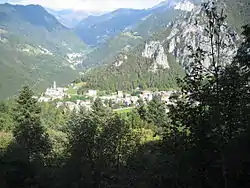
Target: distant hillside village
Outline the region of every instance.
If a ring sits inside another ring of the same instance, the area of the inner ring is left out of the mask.
[[[109,95],[99,95],[97,90],[87,90],[83,95],[78,95],[77,92],[70,93],[69,90],[78,90],[80,87],[73,83],[69,86],[65,87],[57,87],[55,80],[52,87],[47,88],[45,92],[41,97],[37,98],[39,102],[55,102],[58,109],[60,107],[65,107],[72,111],[74,110],[79,111],[81,107],[83,107],[89,110],[93,102],[98,98],[100,98],[104,104],[111,107],[111,106],[115,109],[119,108],[123,108],[134,107],[138,105],[138,101],[141,100],[146,103],[152,100],[154,96],[159,96],[161,100],[167,104],[170,102],[169,99],[173,91],[154,91],[156,92],[145,90],[140,90],[140,88],[136,88],[136,92],[130,93],[126,93],[122,91],[118,91]]]

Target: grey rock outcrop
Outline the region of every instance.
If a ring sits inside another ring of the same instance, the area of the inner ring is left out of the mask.
[[[208,20],[204,14],[204,12],[200,6],[198,6],[192,10],[189,15],[188,15],[183,19],[177,19],[171,27],[171,31],[169,35],[166,39],[164,43],[168,43],[168,52],[174,55],[177,59],[180,64],[187,69],[192,65],[190,65],[191,61],[190,56],[192,52],[189,50],[190,46],[194,51],[198,46],[202,49],[208,53],[206,54],[211,54],[211,45],[208,34],[206,31],[206,27]],[[222,44],[224,47],[223,49],[222,47],[220,61],[223,64],[230,62],[235,55],[237,51],[237,45],[240,39],[236,32],[231,29],[226,25],[221,26],[221,34]],[[211,56],[207,55],[204,61],[204,66],[209,67],[211,60]],[[214,45],[215,50],[216,52],[216,48]]]
[[[166,55],[163,47],[160,42],[161,41],[150,41],[150,42],[145,44],[145,48],[143,52],[142,53],[142,57],[149,58],[149,59],[153,59],[153,64],[151,66],[149,71],[155,72],[160,68],[167,69],[171,68],[169,66],[167,55]]]

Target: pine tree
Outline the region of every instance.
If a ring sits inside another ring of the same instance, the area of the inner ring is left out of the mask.
[[[17,105],[14,110],[15,130],[14,128],[13,134],[18,145],[27,152],[29,162],[33,161],[34,159],[38,159],[43,157],[49,154],[51,150],[52,146],[47,133],[44,128],[41,124],[40,117],[41,109],[39,105],[37,104],[37,100],[33,98],[33,92],[28,86],[24,86],[21,91],[16,101]]]
[[[147,107],[148,119],[149,122],[153,122],[156,126],[163,126],[165,122],[166,118],[165,120],[166,114],[166,110],[165,106],[161,101],[160,97],[158,96],[154,96],[152,100],[149,102]]]
[[[225,23],[226,17],[223,10],[219,11],[214,2],[203,3],[203,9],[207,25],[205,30],[209,39],[210,44],[208,49],[203,49],[199,46],[195,49],[190,48],[192,50],[192,57],[193,63],[191,68],[184,79],[180,84],[181,92],[172,98],[175,103],[171,108],[170,113],[173,125],[179,128],[181,127],[189,133],[188,137],[182,141],[185,149],[192,147],[190,155],[194,157],[189,159],[189,164],[194,168],[188,169],[190,175],[197,177],[193,184],[203,187],[223,187],[227,188],[236,184],[240,170],[235,171],[232,163],[236,157],[239,158],[241,156],[229,154],[236,151],[235,145],[241,138],[241,132],[244,132],[245,128],[249,123],[246,117],[249,117],[246,112],[249,108],[249,97],[247,97],[249,92],[249,65],[246,64],[249,60],[246,51],[249,47],[244,47],[246,53],[240,53],[242,46],[237,56],[231,65],[229,59],[223,59],[222,50],[227,47],[223,31],[227,27]],[[174,143],[179,143],[182,138],[179,129],[173,129],[174,134],[171,135],[175,138]],[[203,64],[206,57],[210,57],[210,64],[208,67]],[[179,150],[181,145],[177,144],[173,150]],[[245,44],[247,44],[247,38]]]
[[[138,102],[138,105],[136,109],[137,109],[138,114],[139,114],[141,119],[145,121],[147,120],[147,111],[146,106],[143,100],[141,99],[140,99],[136,102]]]
[[[84,112],[84,110],[81,110],[80,113],[74,114],[71,117],[68,123],[68,127],[69,149],[70,157],[66,166],[65,170],[65,174],[66,178],[62,180],[65,184],[66,187],[75,187],[73,186],[82,187],[96,187],[95,185],[99,183],[96,181],[97,177],[96,173],[97,173],[96,163],[97,155],[96,151],[97,149],[97,138],[99,134],[98,125],[99,125],[95,118],[89,114]],[[70,175],[68,174],[70,171]]]
[[[99,98],[97,98],[94,102],[92,106],[92,111],[93,115],[95,115],[99,117],[100,119],[107,118],[111,112],[111,109],[109,107],[105,107],[101,99]]]

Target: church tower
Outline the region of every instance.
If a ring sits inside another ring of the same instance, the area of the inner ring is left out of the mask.
[[[56,90],[56,82],[54,81],[53,85],[53,89]]]

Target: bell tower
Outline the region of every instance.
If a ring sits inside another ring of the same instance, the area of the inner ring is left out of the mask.
[[[56,81],[54,81],[53,84],[53,89],[56,90]]]

